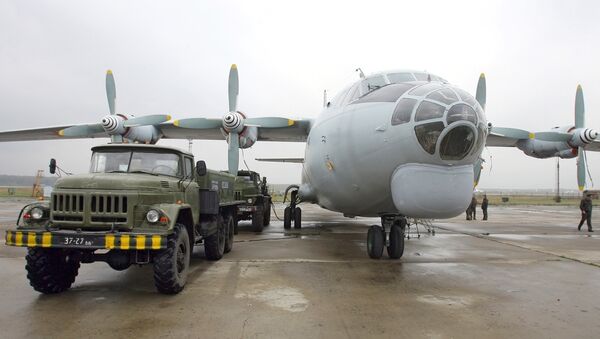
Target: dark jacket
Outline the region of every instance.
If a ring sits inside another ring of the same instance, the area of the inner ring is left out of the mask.
[[[591,199],[585,198],[581,200],[580,205],[580,210],[583,212],[590,213],[592,210],[592,204]]]
[[[486,210],[488,207],[488,199],[486,198],[484,198],[481,205],[482,210]]]

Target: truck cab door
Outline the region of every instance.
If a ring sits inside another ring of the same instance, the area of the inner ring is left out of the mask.
[[[184,159],[184,174],[186,178],[183,183],[185,202],[191,206],[198,206],[199,202],[199,187],[197,182],[195,179],[194,167],[192,158],[186,156]],[[192,213],[195,225],[199,222],[199,217],[197,213]],[[197,211],[197,209],[193,209],[193,212]]]

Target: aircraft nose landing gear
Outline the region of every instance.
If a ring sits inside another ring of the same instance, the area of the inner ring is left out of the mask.
[[[301,228],[301,208],[296,206],[300,203],[300,199],[298,197],[298,192],[299,186],[293,185],[286,189],[284,196],[284,203],[288,192],[291,188],[290,199],[290,205],[284,208],[284,229],[291,229],[291,225],[293,220],[295,230]]]
[[[369,228],[367,236],[367,251],[370,258],[375,259],[380,259],[383,254],[383,249],[386,244],[386,227],[389,227],[389,238],[387,242],[387,250],[388,256],[392,259],[398,259],[403,256],[404,248],[404,238],[407,221],[405,217],[401,216],[381,216],[382,226],[374,225]]]

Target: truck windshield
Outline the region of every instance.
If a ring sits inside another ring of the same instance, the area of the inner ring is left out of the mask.
[[[164,153],[127,151],[114,152],[101,151],[93,153],[91,162],[90,173],[144,173],[156,175],[163,175],[181,177],[180,157],[176,154]]]

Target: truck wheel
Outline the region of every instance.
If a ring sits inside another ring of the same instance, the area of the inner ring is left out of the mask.
[[[256,210],[257,211],[253,212],[252,219],[252,230],[255,232],[261,232],[263,231],[264,223],[263,225],[264,219],[264,215],[263,206],[256,206]]]
[[[46,294],[60,293],[70,288],[76,277],[80,266],[80,261],[77,256],[59,249],[29,248],[26,257],[26,263],[27,277],[30,281],[30,285],[37,291]]]
[[[234,239],[234,231],[235,227],[234,223],[234,219],[231,215],[226,218],[226,233],[227,235],[225,244],[224,253],[228,253],[232,250]]]
[[[221,259],[223,255],[225,250],[226,234],[225,229],[225,225],[221,219],[218,226],[217,232],[209,236],[204,239],[205,254],[207,259],[215,261]]]
[[[291,227],[291,209],[289,206],[284,208],[284,229],[290,229]]]
[[[270,224],[271,212],[271,200],[270,198],[266,198],[265,201],[264,211],[263,216],[264,216],[263,221],[264,226],[268,226]]]
[[[184,225],[176,224],[174,228],[174,232],[168,239],[167,244],[167,248],[160,251],[154,256],[154,282],[157,289],[160,293],[169,294],[177,294],[184,288],[189,271],[189,267],[191,252],[189,237],[188,233]]]
[[[301,227],[301,208],[297,207],[295,208],[294,217],[294,228],[296,229],[300,229]]]

